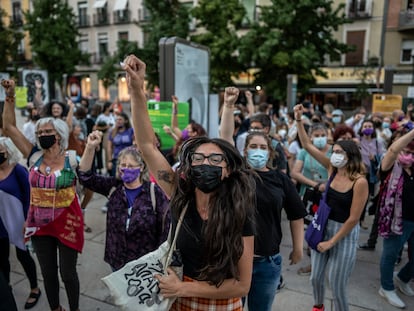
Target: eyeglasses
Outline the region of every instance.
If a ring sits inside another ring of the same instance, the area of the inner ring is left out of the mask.
[[[54,129],[46,129],[42,130],[39,130],[34,133],[38,136],[46,135],[50,135],[56,132],[56,130]]]
[[[201,153],[193,153],[191,156],[192,164],[198,165],[203,163],[206,158],[207,158],[209,163],[216,166],[223,162],[225,159],[224,155],[222,154],[213,153],[207,156]]]

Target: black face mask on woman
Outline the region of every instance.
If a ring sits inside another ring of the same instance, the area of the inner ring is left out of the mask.
[[[222,168],[218,166],[209,165],[205,164],[200,165],[192,166],[190,172],[190,177],[196,187],[205,193],[209,193],[215,190],[221,184],[222,180],[221,181],[222,173]]]
[[[39,137],[39,142],[42,149],[48,149],[52,147],[55,144],[56,140],[56,136],[54,135],[44,135]]]
[[[0,164],[3,164],[7,159],[7,157],[6,157],[4,152],[0,153]]]

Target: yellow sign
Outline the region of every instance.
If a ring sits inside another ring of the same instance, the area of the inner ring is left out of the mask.
[[[16,107],[21,109],[26,108],[27,104],[27,87],[25,87],[17,86],[19,87],[15,87],[16,99]]]
[[[369,84],[382,84],[384,81],[384,70],[376,68],[372,69],[361,68],[357,67],[353,68],[334,68],[324,67],[320,69],[327,73],[327,78],[319,76],[315,76],[318,85],[329,84],[360,84],[363,78],[365,78],[365,82]]]
[[[373,97],[372,111],[373,113],[378,112],[380,112],[386,115],[391,115],[391,113],[395,110],[401,110],[402,108],[402,96],[400,95],[392,95],[378,94],[374,94]]]

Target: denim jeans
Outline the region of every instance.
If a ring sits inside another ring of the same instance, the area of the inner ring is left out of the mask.
[[[383,238],[383,248],[380,265],[381,281],[381,285],[384,290],[394,290],[393,276],[394,266],[400,251],[408,240],[410,253],[409,256],[409,262],[399,271],[398,276],[403,282],[407,282],[414,277],[414,222],[403,220],[403,231],[402,235],[391,235],[387,238]]]
[[[280,280],[282,261],[282,256],[279,254],[271,256],[259,257],[254,257],[253,266],[253,270],[251,286],[248,296],[248,309],[256,311],[268,311],[272,310],[272,306]]]

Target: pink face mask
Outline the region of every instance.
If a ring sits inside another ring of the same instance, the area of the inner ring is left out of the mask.
[[[402,166],[411,166],[414,162],[414,161],[413,157],[411,153],[407,154],[401,154],[398,156],[398,160]]]

